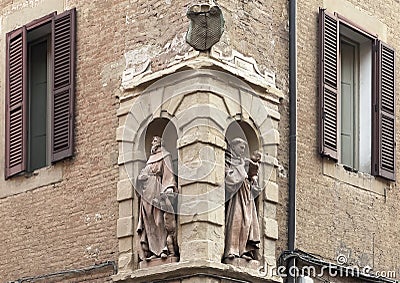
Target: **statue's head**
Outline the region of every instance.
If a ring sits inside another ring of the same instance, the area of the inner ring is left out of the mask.
[[[261,160],[262,156],[260,151],[258,150],[254,150],[256,151],[253,151],[251,155],[251,159],[252,161],[256,161],[257,162]]]
[[[155,153],[159,147],[161,147],[162,142],[162,138],[159,136],[154,136],[152,140],[152,142],[151,153]]]
[[[241,138],[237,137],[239,138],[235,138],[230,142],[230,146],[232,150],[235,154],[236,156],[240,156],[241,157],[244,155],[246,147],[247,147],[247,142]]]

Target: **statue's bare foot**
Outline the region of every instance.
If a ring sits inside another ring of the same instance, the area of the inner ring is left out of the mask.
[[[156,258],[156,256],[155,255],[151,255],[151,256],[146,258],[146,261],[149,261],[147,262],[151,261],[151,260]]]
[[[166,253],[162,252],[160,256],[162,260],[163,259],[166,259],[168,257]]]

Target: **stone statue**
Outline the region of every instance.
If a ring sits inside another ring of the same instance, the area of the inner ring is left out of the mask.
[[[242,258],[248,260],[257,259],[257,250],[259,249],[260,235],[259,225],[255,203],[251,187],[258,188],[258,179],[257,179],[259,163],[261,156],[259,153],[254,155],[252,160],[247,160],[243,157],[247,144],[242,138],[234,138],[230,144],[230,148],[226,151],[225,164],[226,216],[225,241],[225,248],[223,260],[232,260],[235,258]],[[250,167],[249,165],[250,161],[252,162]]]
[[[141,171],[137,179],[137,188],[141,196],[140,201],[140,208],[137,232],[140,238],[140,259],[148,261],[157,258],[166,259],[169,257],[177,256],[178,250],[176,235],[176,222],[173,203],[178,192],[174,175],[172,171],[172,162],[170,153],[165,150],[161,145],[162,141],[160,137],[154,136],[152,141],[151,154],[145,166]]]

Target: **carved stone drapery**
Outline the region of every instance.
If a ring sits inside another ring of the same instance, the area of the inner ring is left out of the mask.
[[[171,155],[162,146],[162,141],[160,136],[154,136],[152,141],[151,154],[144,167],[140,172],[137,178],[136,190],[140,198],[139,213],[137,232],[139,236],[138,248],[140,260],[148,262],[157,258],[165,259],[178,256],[178,247],[176,235],[176,223],[174,207],[174,202],[178,191],[173,170]]]
[[[248,145],[246,141],[240,138],[234,138],[229,144],[225,159],[225,188],[226,192],[225,217],[225,248],[223,260],[227,259],[232,261],[236,258],[243,258],[247,260],[257,259],[260,242],[260,230],[254,195],[258,194],[255,181],[258,174],[258,167],[256,162],[252,161],[251,172],[249,172],[249,159],[245,160],[244,155],[245,150]]]

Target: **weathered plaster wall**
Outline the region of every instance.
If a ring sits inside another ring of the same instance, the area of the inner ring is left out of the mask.
[[[333,177],[334,166],[323,160],[318,153],[318,73],[318,7],[328,7],[331,12],[338,11],[360,25],[366,25],[374,30],[384,42],[399,50],[400,44],[397,31],[399,24],[397,13],[399,6],[398,1],[328,1],[301,1],[298,5],[298,61],[299,65],[298,84],[298,143],[297,220],[297,247],[305,251],[320,255],[327,260],[334,262],[339,254],[347,255],[349,265],[371,266],[376,271],[398,270],[400,263],[398,258],[399,240],[399,224],[398,217],[400,196],[396,184],[390,184],[382,180],[376,180],[343,170],[339,174],[341,178]],[[399,156],[397,152],[397,167],[399,163]],[[396,105],[400,98],[396,95]],[[400,70],[396,67],[396,76]],[[400,123],[397,118],[397,128]]]

